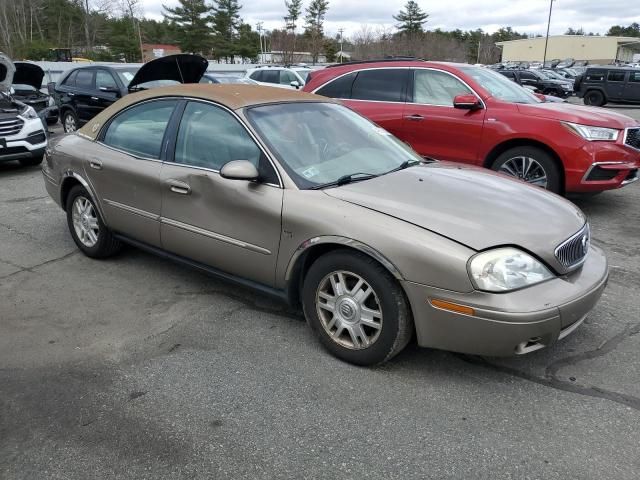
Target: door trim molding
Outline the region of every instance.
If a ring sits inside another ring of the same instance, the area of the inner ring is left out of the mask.
[[[261,254],[266,255],[272,255],[271,251],[262,247],[240,240],[230,237],[208,230],[204,229],[168,218],[164,217],[160,217],[160,223],[168,225],[210,238]]]
[[[147,211],[143,210],[118,202],[105,198],[104,197],[104,202],[110,206],[141,216],[147,218],[157,221],[160,219],[160,216]]]

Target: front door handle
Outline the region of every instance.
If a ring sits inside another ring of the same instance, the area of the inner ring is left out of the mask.
[[[188,184],[180,181],[174,180],[168,180],[167,183],[169,186],[171,191],[178,194],[187,195],[191,194],[191,189]]]
[[[424,116],[417,114],[413,114],[411,115],[405,116],[405,119],[412,121],[416,121],[419,122],[424,120]]]
[[[102,161],[98,160],[90,160],[89,163],[90,167],[97,170],[101,170],[102,168]]]
[[[92,96],[91,99],[92,100],[96,101],[100,99],[99,98],[95,96]]]

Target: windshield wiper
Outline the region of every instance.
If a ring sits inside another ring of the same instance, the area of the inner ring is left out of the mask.
[[[406,160],[399,165],[399,166],[392,169],[385,173],[386,174],[387,174],[403,170],[411,166],[422,163],[418,160],[412,159],[408,159],[410,160]]]
[[[378,174],[374,174],[363,172],[355,172],[355,173],[344,175],[340,177],[335,181],[310,187],[310,189],[314,190],[326,188],[328,187],[345,185],[357,181],[365,180],[373,178],[379,176]]]

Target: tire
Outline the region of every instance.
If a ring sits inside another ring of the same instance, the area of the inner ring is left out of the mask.
[[[74,111],[67,109],[62,115],[62,120],[63,129],[65,133],[70,133],[75,132],[78,128],[78,119]]]
[[[555,193],[562,192],[561,173],[554,159],[547,152],[537,147],[529,146],[513,147],[498,156],[491,166],[491,169],[520,179],[530,184],[544,188]]]
[[[76,184],[70,191],[66,201],[66,208],[68,228],[74,241],[80,250],[87,256],[93,258],[105,258],[113,255],[121,249],[122,245],[120,241],[116,239],[104,223],[96,206],[93,200],[84,187]],[[84,231],[91,230],[94,232],[95,238],[89,235],[83,235],[81,232],[82,228]],[[76,226],[74,217],[78,215],[78,226]],[[86,214],[83,222],[81,210]],[[86,209],[80,209],[83,205]]]
[[[357,365],[368,366],[384,363],[396,355],[409,343],[414,331],[411,313],[403,291],[398,283],[385,268],[371,258],[361,253],[348,250],[337,250],[322,256],[313,263],[304,280],[302,295],[303,310],[308,323],[323,345],[330,353],[343,360]],[[339,296],[334,289],[332,279],[346,287]],[[376,312],[364,320],[361,309],[365,307]],[[334,310],[330,308],[332,301],[327,298],[332,296],[338,301],[333,301]],[[365,283],[357,290],[360,279]]]
[[[42,163],[44,155],[40,153],[40,155],[34,157],[22,159],[19,160],[19,162],[22,166],[26,167],[39,165]]]
[[[590,90],[584,94],[583,101],[585,105],[594,106],[603,106],[606,102],[604,96],[601,91],[595,90]]]

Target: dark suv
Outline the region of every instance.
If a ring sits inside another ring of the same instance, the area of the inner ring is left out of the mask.
[[[133,90],[178,83],[198,83],[208,66],[207,60],[197,55],[179,54],[159,58],[145,64],[141,67],[136,65],[95,65],[79,67],[66,72],[55,86],[55,91],[59,108],[61,122],[66,133],[73,132],[120,98]]]
[[[573,92],[573,82],[566,80],[553,79],[542,73],[535,70],[525,70],[507,69],[505,70],[499,70],[499,73],[522,86],[534,87],[539,92],[546,95],[551,95],[563,98],[571,96]]]
[[[583,75],[576,80],[576,90],[577,96],[583,99],[585,105],[601,106],[609,102],[616,103],[640,103],[640,69],[610,66],[608,67],[589,67]]]

